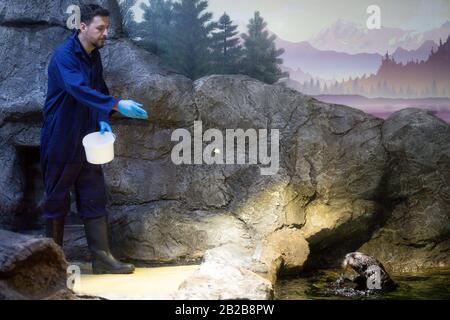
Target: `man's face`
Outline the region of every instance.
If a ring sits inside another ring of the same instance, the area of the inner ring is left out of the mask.
[[[105,40],[107,39],[109,23],[109,17],[95,16],[91,22],[87,25],[82,22],[80,30],[86,40],[87,40],[95,47],[99,49],[105,45]]]

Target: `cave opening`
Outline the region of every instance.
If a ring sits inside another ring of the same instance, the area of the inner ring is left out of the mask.
[[[40,230],[44,228],[44,222],[42,216],[42,207],[45,197],[45,190],[40,162],[40,150],[39,146],[16,146],[17,160],[17,164],[20,169],[20,175],[22,198],[18,207],[17,206],[13,226],[14,231],[25,231]],[[83,223],[77,213],[75,195],[75,191],[73,186],[70,193],[71,202],[70,211],[66,218],[65,224],[70,226],[74,225],[77,226]]]
[[[14,230],[27,230],[38,229],[41,227],[42,223],[40,219],[42,211],[41,206],[44,196],[45,191],[40,164],[40,153],[39,146],[16,146],[17,162],[20,169],[20,175],[22,191],[22,198],[19,205],[16,209],[16,213],[13,226]]]

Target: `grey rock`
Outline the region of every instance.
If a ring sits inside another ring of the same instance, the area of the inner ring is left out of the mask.
[[[39,204],[42,196],[30,194],[26,189],[28,184],[35,185],[37,191],[42,191],[42,177],[33,173],[39,172],[38,164],[39,150],[39,137],[42,120],[42,107],[45,97],[47,79],[46,70],[50,57],[52,49],[68,35],[67,31],[57,26],[41,27],[10,27],[0,26],[0,41],[8,45],[1,45],[0,53],[1,59],[5,62],[0,71],[0,157],[3,168],[3,173],[0,178],[0,183],[2,190],[0,197],[1,208],[0,213],[0,225],[10,228],[35,227],[38,222]]]
[[[19,234],[4,230],[0,230],[0,299],[41,299],[49,297],[62,290],[68,291],[66,284],[66,275],[67,263],[61,248],[50,239],[44,238],[36,238],[31,236]]]
[[[191,125],[196,116],[196,111],[192,93],[192,81],[185,77],[176,73],[169,68],[161,64],[161,60],[152,54],[136,47],[129,39],[121,39],[113,40],[102,49],[102,60],[104,65],[106,81],[113,94],[121,98],[132,98],[140,101],[148,112],[149,116],[149,122],[163,128],[183,127]],[[141,121],[129,121],[129,123],[146,123]]]
[[[360,250],[376,256],[381,260],[388,269],[398,271],[415,271],[425,268],[448,267],[450,263],[450,125],[426,111],[412,108],[402,110],[393,114],[383,125],[383,142],[389,154],[389,162],[386,185],[386,198],[391,203],[392,211],[386,218],[386,222]]]
[[[135,206],[113,207],[110,221],[113,247],[118,255],[126,260],[149,264],[182,263],[199,262],[206,250],[224,244],[233,242],[237,239],[241,240],[250,238],[243,223],[231,215],[223,214],[211,214],[210,212],[197,210],[193,211],[186,210],[180,202],[171,200],[172,201],[158,201],[143,205]]]
[[[2,42],[8,45],[2,45],[0,51],[0,55],[4,63],[0,71],[0,104],[1,108],[0,119],[0,124],[4,121],[14,121],[18,119],[23,119],[24,116],[39,115],[45,97],[47,82],[47,68],[50,58],[53,49],[69,35],[69,32],[61,27],[35,28],[26,27],[22,28],[0,26],[0,38]]]
[[[235,201],[230,204],[230,208],[251,227],[258,231],[254,234],[263,235],[285,225],[300,227],[315,252],[332,247],[337,241],[352,238],[362,244],[373,226],[380,220],[382,211],[376,202],[386,163],[387,155],[381,141],[381,128],[383,121],[358,110],[343,106],[324,104],[284,87],[266,85],[245,76],[216,76],[206,77],[195,81],[195,99],[201,119],[207,127],[229,128],[279,128],[281,133],[280,162],[282,168],[279,173],[269,178],[259,178],[256,172],[242,170],[226,179]],[[267,228],[256,226],[261,218],[265,220],[264,224]],[[271,212],[270,205],[277,207],[276,212]],[[317,224],[317,220],[324,221],[326,225]],[[243,204],[234,206],[234,202]]]

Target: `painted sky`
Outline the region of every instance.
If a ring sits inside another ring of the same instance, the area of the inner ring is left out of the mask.
[[[381,8],[381,18],[382,26],[389,27],[397,27],[408,30],[425,31],[438,27],[450,18],[450,0],[444,0],[313,0],[264,0],[209,0],[209,9],[214,15],[215,20],[226,11],[236,23],[240,25],[242,30],[255,11],[259,10],[264,18],[268,22],[269,28],[283,39],[296,42],[307,40],[334,22],[339,19],[365,25],[368,15],[365,11],[369,5],[376,4]],[[136,17],[139,22],[141,18],[141,11],[136,7]],[[139,0],[139,2],[148,2],[148,0]]]

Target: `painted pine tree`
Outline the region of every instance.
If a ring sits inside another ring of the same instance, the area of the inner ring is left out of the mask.
[[[210,48],[212,45],[211,33],[217,24],[211,21],[212,13],[204,11],[208,8],[208,2],[199,0],[182,0],[173,4],[172,23],[169,31],[166,62],[177,71],[194,80],[208,74],[211,67],[211,55]]]
[[[212,66],[211,73],[222,74],[233,74],[241,72],[239,64],[243,56],[243,52],[239,37],[235,37],[238,33],[237,29],[237,25],[233,25],[229,15],[228,16],[225,12],[220,18],[217,24],[217,31],[212,34]]]
[[[170,24],[172,20],[172,6],[173,4],[171,0],[151,0],[148,5],[142,2],[141,7],[144,12],[143,17],[144,19],[141,23],[137,24],[137,29],[136,33],[141,38],[140,45],[147,50],[163,58],[164,59],[168,51],[170,31]]]
[[[138,24],[136,23],[134,14],[131,8],[136,4],[136,0],[124,0],[119,3],[122,19],[123,29],[127,37],[131,38],[135,38],[137,36],[138,28]]]
[[[280,56],[284,53],[284,49],[277,49],[275,43],[276,35],[270,35],[266,29],[267,24],[257,10],[252,18],[247,26],[248,30],[248,34],[242,34],[242,38],[244,39],[244,50],[243,69],[245,74],[270,84],[273,84],[281,78],[287,76],[287,73],[283,73],[279,67],[283,62]]]

